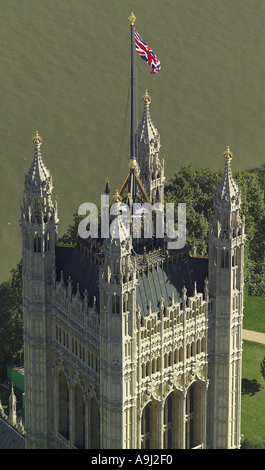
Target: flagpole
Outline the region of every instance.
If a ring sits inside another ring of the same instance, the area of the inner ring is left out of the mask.
[[[134,104],[134,23],[136,19],[136,18],[132,11],[131,14],[129,18],[128,18],[131,24],[131,124],[130,145],[130,159],[135,159],[135,132],[134,125],[135,127]]]
[[[131,187],[132,189],[131,195],[132,199],[132,203],[136,201],[136,184],[135,165],[136,161],[135,160],[135,126],[134,103],[134,46],[134,25],[136,18],[132,11],[131,14],[128,18],[131,24],[131,119],[130,142],[130,164],[132,183]]]

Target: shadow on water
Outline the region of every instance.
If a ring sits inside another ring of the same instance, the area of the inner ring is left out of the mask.
[[[242,395],[248,395],[252,396],[261,390],[261,384],[255,379],[250,380],[245,378],[243,378],[242,381]]]
[[[246,170],[247,171],[251,173],[255,171],[265,171],[265,164],[263,164],[259,167],[257,167]]]

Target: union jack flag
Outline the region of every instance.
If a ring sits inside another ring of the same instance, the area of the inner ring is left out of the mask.
[[[160,71],[161,67],[160,61],[151,49],[143,40],[140,36],[138,32],[134,29],[135,43],[136,51],[152,68],[151,75]]]

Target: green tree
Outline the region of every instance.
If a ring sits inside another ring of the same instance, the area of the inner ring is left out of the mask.
[[[58,239],[58,243],[68,245],[75,244],[76,242],[78,231],[78,226],[80,222],[81,218],[78,214],[77,208],[74,212],[73,219],[72,223],[69,226],[69,227],[64,235]]]
[[[67,245],[75,245],[76,241],[77,241],[78,231],[78,227],[81,220],[88,215],[89,215],[89,211],[88,210],[86,215],[78,215],[78,210],[76,209],[73,216],[73,220],[66,232],[63,236],[58,239],[58,244]],[[98,212],[98,219],[96,223],[100,222],[101,213],[101,209],[100,204],[97,208]],[[89,230],[89,226],[88,225],[87,230]],[[100,234],[100,229],[99,232]]]
[[[261,373],[263,377],[264,381],[265,379],[265,357],[264,357],[262,362],[261,365]]]
[[[23,356],[23,325],[22,302],[22,261],[20,261],[15,269],[12,269],[10,279],[0,285],[0,364],[6,364],[12,362],[19,362]]]
[[[169,182],[165,188],[165,202],[174,202],[175,206],[175,220],[177,220],[177,206],[179,202],[186,203],[186,218],[187,242],[191,247],[195,245],[199,253],[208,253],[208,230],[209,220],[212,212],[213,198],[214,191],[222,177],[223,171],[215,172],[210,168],[202,169],[195,169],[190,165],[182,168]],[[265,199],[264,195],[265,191],[265,181],[264,172],[260,171],[256,171],[252,173],[244,171],[240,171],[233,174],[234,178],[240,189],[242,202],[241,207],[241,217],[245,216],[246,224],[245,228],[246,232],[245,253],[245,269],[244,271],[246,292],[250,295],[265,295]]]
[[[246,292],[250,295],[265,295],[265,235],[265,205],[264,178],[259,174],[265,172],[256,172],[250,173],[245,171],[241,171],[234,174],[235,179],[241,191],[242,204],[241,209],[241,216],[245,215],[245,228],[246,234],[244,268],[244,273]]]
[[[208,248],[207,235],[210,216],[212,212],[213,194],[222,176],[222,172],[214,172],[211,168],[201,169],[194,169],[191,164],[186,167],[181,167],[181,169],[169,182],[165,188],[165,202],[174,202],[175,214],[175,220],[177,220],[177,215],[178,203],[186,203],[186,221],[187,241],[190,246],[195,245],[198,253],[208,253]]]

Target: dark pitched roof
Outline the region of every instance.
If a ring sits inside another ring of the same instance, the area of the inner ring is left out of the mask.
[[[63,278],[66,285],[69,277],[71,275],[73,289],[73,293],[76,293],[77,283],[79,283],[79,291],[82,296],[86,288],[88,292],[89,306],[93,305],[94,296],[96,296],[96,304],[99,309],[99,290],[98,286],[99,274],[99,266],[97,262],[86,253],[82,248],[74,247],[56,246],[56,265],[57,281],[60,281],[61,277],[61,271],[63,271]]]
[[[24,449],[25,447],[25,437],[20,434],[3,419],[0,416],[0,449]]]
[[[199,258],[190,256],[187,247],[183,250],[171,250],[167,256],[161,249],[154,252],[151,242],[146,251],[146,259],[144,262],[144,249],[137,250],[136,259],[140,256],[142,260],[137,262],[138,280],[138,287],[136,290],[136,302],[141,308],[142,315],[148,314],[149,301],[151,300],[152,304],[152,311],[158,311],[159,299],[162,294],[165,306],[171,305],[173,291],[175,301],[181,301],[183,285],[187,290],[187,296],[193,296],[194,284],[196,280],[198,292],[204,292],[204,281],[208,274],[208,258]],[[56,246],[56,263],[57,281],[61,280],[61,269],[63,272],[63,278],[66,285],[70,275],[72,279],[73,293],[76,292],[77,283],[79,283],[80,294],[82,295],[87,288],[89,299],[89,306],[93,305],[94,296],[96,296],[96,305],[99,311],[99,290],[98,286],[99,276],[99,261],[102,255],[99,250],[99,246],[94,246],[88,241],[83,240],[75,247]]]
[[[165,307],[171,305],[173,291],[175,302],[181,302],[182,293],[182,289],[185,284],[188,296],[193,296],[194,284],[196,280],[197,286],[197,292],[204,292],[204,280],[208,275],[208,258],[194,258],[189,256],[188,252],[184,252],[181,257],[181,253],[177,259],[174,255],[167,258],[166,255],[161,255],[160,257],[154,258],[148,263],[148,268],[140,265],[137,266],[138,274],[138,282],[139,286],[136,292],[136,303],[140,306],[142,315],[148,314],[149,300],[151,300],[152,311],[158,311],[159,305],[159,299],[162,294]]]

